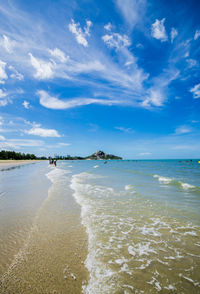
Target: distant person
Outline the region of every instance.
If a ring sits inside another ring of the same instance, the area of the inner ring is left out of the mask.
[[[54,164],[56,167],[56,160],[54,160]]]

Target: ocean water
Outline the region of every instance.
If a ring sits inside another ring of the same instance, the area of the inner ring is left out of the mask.
[[[200,293],[200,165],[197,161],[173,161],[110,161],[106,164],[102,161],[79,162],[63,163],[61,168],[72,170],[71,188],[74,192],[74,197],[81,207],[82,224],[86,227],[89,240],[89,252],[85,263],[90,275],[88,283],[83,289],[83,293]]]
[[[27,294],[46,293],[77,293],[94,294],[106,293],[110,294],[119,293],[142,293],[146,294],[155,293],[179,293],[183,294],[200,293],[200,165],[197,160],[129,161],[58,161],[56,167],[43,163],[0,172],[1,189],[0,200],[0,249],[1,278],[0,293],[23,293]]]

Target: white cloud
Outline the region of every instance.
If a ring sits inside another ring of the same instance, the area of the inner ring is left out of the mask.
[[[147,108],[153,105],[154,106],[158,106],[158,107],[163,105],[164,100],[164,96],[161,90],[162,89],[159,89],[153,88],[149,90],[149,96],[146,98],[145,99],[141,104],[142,107],[147,107]]]
[[[194,40],[197,40],[200,36],[200,30],[196,30],[194,37]]]
[[[86,26],[84,27],[85,33],[86,35],[90,36],[90,29],[92,25],[92,23],[89,19],[87,22],[86,20]]]
[[[8,77],[5,70],[6,64],[6,63],[0,60],[0,84],[4,84],[6,82],[4,80],[8,79]]]
[[[176,145],[178,146],[174,146],[170,149],[177,150],[191,150],[195,149],[195,146],[189,145]]]
[[[66,143],[58,143],[59,146],[68,146],[72,144]]]
[[[138,154],[140,156],[148,156],[152,154],[153,153],[147,152],[143,152]]]
[[[3,141],[5,140],[5,137],[1,135],[0,136],[0,140]]]
[[[5,35],[2,36],[4,37],[0,40],[0,44],[8,53],[12,53],[13,51],[14,45],[15,47],[15,42],[11,40]]]
[[[115,129],[119,130],[126,133],[132,133],[133,131],[133,129],[129,128],[119,127],[115,127]]]
[[[9,65],[8,69],[13,72],[10,74],[10,76],[12,79],[16,79],[20,81],[22,81],[24,78],[24,76],[15,69],[14,66],[10,65]]]
[[[110,22],[108,24],[103,27],[108,31],[111,31],[112,25]]]
[[[142,18],[145,12],[146,2],[145,0],[118,0],[116,1],[115,1],[117,5],[124,17],[127,23],[132,27],[142,20]]]
[[[93,71],[102,71],[106,68],[105,67],[100,61],[96,60],[94,61],[93,61],[86,63],[74,63],[76,64],[72,65],[72,68],[69,67],[68,69],[75,73],[80,73],[78,72],[83,73],[81,72],[85,73]]]
[[[10,77],[18,80],[23,80],[24,78],[24,76],[20,73],[12,66],[11,65],[7,68],[11,71],[13,72],[10,74]]]
[[[86,21],[86,28],[85,26],[83,31],[81,27],[80,28],[80,23],[75,23],[73,19],[72,20],[68,27],[69,27],[70,32],[74,34],[76,38],[77,42],[85,47],[89,46],[88,45],[88,42],[86,38],[86,36],[89,36],[90,34],[90,27],[92,26],[92,22],[90,21]]]
[[[194,86],[194,87],[190,89],[190,92],[193,93],[193,97],[196,98],[200,98],[200,83]]]
[[[161,40],[161,42],[164,42],[168,40],[168,36],[167,36],[164,24],[165,20],[165,18],[164,18],[161,20],[156,19],[155,23],[152,24],[151,31],[151,35],[155,38]]]
[[[178,33],[178,31],[174,28],[172,28],[171,31],[171,43],[173,43],[174,39],[177,37]]]
[[[7,96],[7,92],[6,94],[1,88],[0,91],[0,98],[3,98]]]
[[[43,145],[44,143],[44,142],[40,140],[36,140],[20,139],[5,139],[4,141],[0,142],[0,148],[6,148],[19,149],[21,147],[39,147]]]
[[[118,33],[110,33],[112,34],[107,34],[103,36],[102,37],[103,41],[105,42],[108,47],[113,48],[117,48],[117,49],[129,46],[131,44],[129,39],[127,35],[121,35]]]
[[[54,109],[65,109],[72,108],[85,105],[96,104],[109,105],[118,104],[119,102],[120,101],[104,99],[84,98],[77,98],[65,100],[61,100],[56,97],[51,96],[45,91],[42,90],[37,92],[40,98],[40,104],[45,107],[47,108]]]
[[[42,137],[61,137],[58,132],[54,129],[47,129],[35,126],[33,127],[29,130],[25,131],[26,134],[39,136]]]
[[[0,90],[0,106],[6,106],[8,104],[9,100],[10,99],[6,98],[7,97],[7,93],[5,92],[1,89]]]
[[[66,56],[64,52],[57,48],[53,49],[55,50],[50,50],[49,48],[49,52],[52,56],[57,58],[60,62],[64,63],[68,61],[69,57],[70,56]]]
[[[30,103],[26,101],[25,101],[21,104],[25,107],[23,108],[29,109],[30,107]]]
[[[36,59],[30,52],[29,54],[31,63],[34,68],[35,68],[36,72],[34,76],[35,78],[40,79],[48,79],[53,77],[53,64],[50,62],[45,62],[45,61],[40,59]]]
[[[192,128],[185,125],[184,125],[182,126],[181,126],[175,129],[175,134],[179,134],[177,135],[181,134],[179,135],[188,133],[192,132]]]
[[[193,59],[186,59],[187,62],[190,68],[196,66],[197,65],[197,61]]]

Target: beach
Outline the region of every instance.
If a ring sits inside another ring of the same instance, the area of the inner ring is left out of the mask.
[[[27,164],[36,163],[41,161],[39,160],[0,160],[0,169],[13,167]]]
[[[67,190],[63,186],[67,179],[64,173],[59,173],[56,169],[49,167],[47,162],[42,162],[32,165],[17,165],[16,168],[9,169],[5,169],[1,178],[1,207],[3,207],[0,216],[1,227],[0,232],[0,255],[1,265],[0,270],[1,280],[0,293],[65,293],[67,288],[67,293],[81,293],[82,284],[87,280],[88,273],[84,265],[84,261],[87,255],[87,236],[80,220],[80,208]]]
[[[200,166],[197,161],[188,162],[175,160],[151,161],[134,161],[118,160],[108,161],[106,165],[103,160],[91,161],[80,161],[57,161],[57,167],[51,166],[46,162],[40,162],[1,171],[0,218],[0,255],[1,265],[0,270],[1,280],[0,293],[23,293],[27,294],[38,293],[84,293],[88,294],[115,293],[186,293],[198,293],[200,289],[199,271],[200,265],[200,188],[199,184]]]

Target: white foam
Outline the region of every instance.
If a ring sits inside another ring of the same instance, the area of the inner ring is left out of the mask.
[[[81,212],[82,222],[86,229],[88,236],[88,255],[85,264],[88,270],[90,276],[89,281],[87,286],[83,287],[84,294],[99,293],[99,289],[101,289],[101,293],[110,293],[112,292],[111,288],[116,286],[111,283],[107,282],[117,273],[109,268],[109,263],[105,264],[101,259],[101,256],[103,256],[103,252],[101,248],[105,249],[110,250],[110,246],[106,246],[102,244],[100,240],[97,238],[96,231],[100,229],[96,226],[99,221],[109,219],[109,215],[107,215],[102,212],[100,220],[98,218],[96,211],[97,208],[96,203],[97,198],[100,202],[102,197],[109,197],[109,195],[113,195],[113,189],[88,183],[88,180],[100,178],[102,177],[87,173],[81,173],[81,174],[72,176],[71,184],[70,186],[74,191],[74,196],[77,202],[81,207]],[[105,227],[101,227],[102,231]],[[103,225],[106,226],[106,221]]]
[[[171,178],[165,177],[157,175],[152,176],[155,178],[158,178],[158,181],[163,184],[168,184],[172,182],[174,180]]]
[[[194,231],[188,231],[183,233],[185,234],[184,235],[198,236],[197,235]]]
[[[70,171],[61,169],[59,168],[53,167],[46,175],[49,180],[53,183],[54,183],[58,180],[63,176],[67,174],[72,173]]]
[[[142,242],[140,243],[139,243],[134,247],[130,245],[128,248],[128,250],[129,254],[130,254],[134,256],[135,256],[136,254],[140,256],[147,255],[148,257],[149,253],[156,253],[156,251],[154,249],[150,248],[150,244],[152,243],[148,242]]]
[[[192,283],[194,286],[199,286],[200,284],[199,282],[196,282],[192,279],[188,277],[184,276],[181,274],[179,274],[179,277],[181,277]]]
[[[169,284],[168,286],[164,287],[164,289],[170,290],[174,291],[176,289],[173,285]]]
[[[139,228],[139,231],[144,235],[149,235],[159,237],[162,235],[152,227],[146,227],[146,225],[143,227]]]
[[[133,186],[131,185],[125,185],[125,188],[124,188],[126,191],[134,189],[133,188]]]
[[[187,183],[179,182],[181,186],[184,190],[193,189],[196,187],[192,185]]]
[[[96,165],[94,166],[92,167],[94,168],[98,168],[100,166]]]

